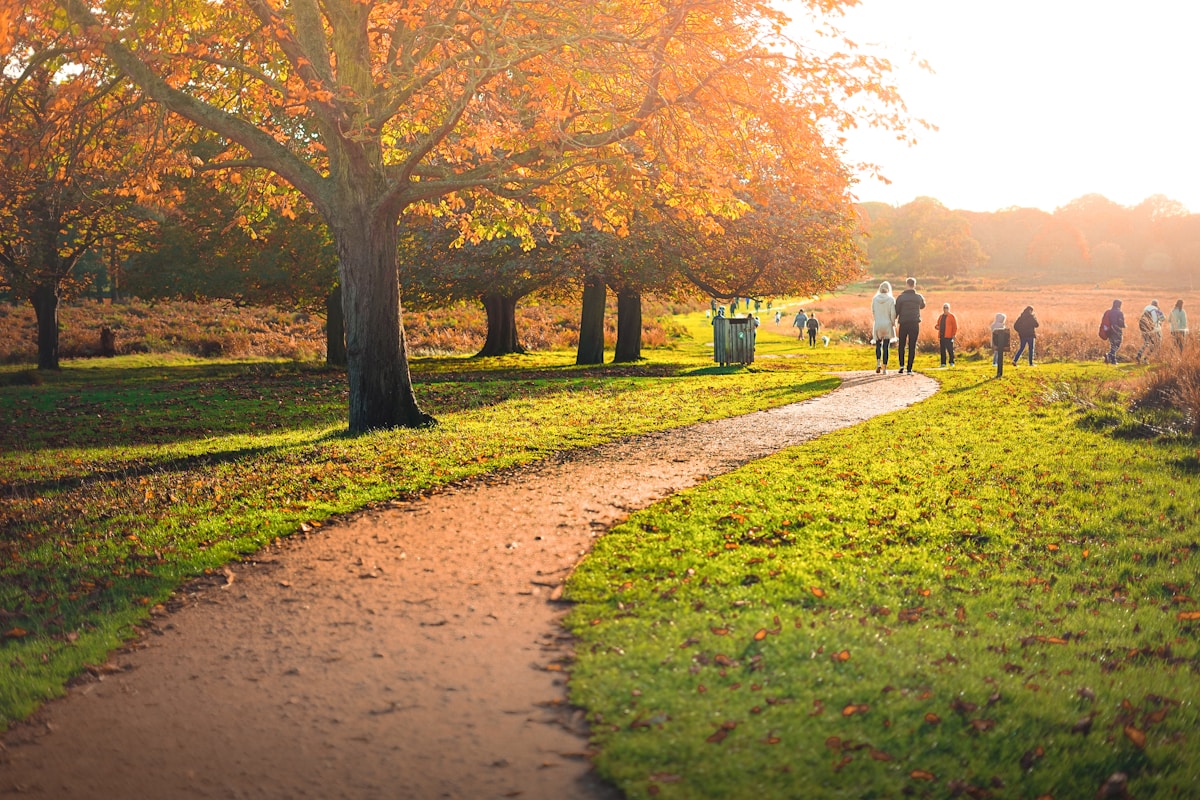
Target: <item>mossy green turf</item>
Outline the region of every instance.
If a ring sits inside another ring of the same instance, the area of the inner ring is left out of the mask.
[[[420,403],[440,420],[434,428],[345,436],[345,373],[312,365],[275,361],[224,361],[138,356],[67,363],[61,372],[33,375],[13,367],[0,367],[0,728],[30,712],[89,664],[97,664],[183,582],[258,550],[308,524],[475,475],[532,461],[553,452],[802,400],[838,384],[804,359],[768,359],[749,369],[715,367],[703,340],[684,337],[670,350],[650,352],[646,360],[628,366],[575,367],[573,352],[490,359],[446,358],[417,360],[412,367]]]
[[[630,797],[745,798],[1039,797],[1090,798],[1116,773],[1128,775],[1130,797],[1194,797],[1200,778],[1200,696],[1196,575],[1200,506],[1195,440],[1121,440],[1096,427],[1096,414],[1070,401],[1114,376],[1111,366],[1057,364],[1011,369],[998,381],[989,364],[933,371],[944,387],[929,401],[766,458],[640,512],[599,540],[569,582],[570,626],[580,638],[569,694],[592,721],[598,769]]]

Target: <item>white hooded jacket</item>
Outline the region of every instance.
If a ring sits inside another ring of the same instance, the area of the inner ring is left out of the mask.
[[[875,341],[896,341],[895,328],[896,321],[895,298],[890,294],[877,293],[872,300],[873,328],[872,336]]]

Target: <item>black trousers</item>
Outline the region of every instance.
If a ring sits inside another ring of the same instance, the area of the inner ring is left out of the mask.
[[[947,364],[954,365],[955,361],[954,342],[953,338],[948,339],[944,338],[939,338],[940,352],[940,362],[942,366],[946,366]]]
[[[898,351],[901,368],[911,370],[914,362],[917,340],[919,332],[919,323],[900,323],[898,333]],[[905,354],[906,342],[908,349],[906,358]]]

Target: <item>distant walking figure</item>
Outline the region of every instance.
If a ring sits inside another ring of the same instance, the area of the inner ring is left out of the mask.
[[[1109,343],[1109,352],[1104,356],[1105,363],[1117,364],[1117,354],[1123,340],[1123,334],[1125,327],[1125,318],[1121,309],[1122,301],[1114,300],[1112,306],[1103,316],[1101,324],[1101,330],[1106,332],[1106,337]]]
[[[1188,332],[1188,322],[1186,313],[1183,308],[1183,300],[1179,298],[1169,315],[1169,320],[1170,332],[1180,352],[1183,352]]]
[[[1018,334],[1019,340],[1019,347],[1012,360],[1013,366],[1016,366],[1023,352],[1028,348],[1028,360],[1029,366],[1034,366],[1035,330],[1039,325],[1032,306],[1027,306],[1012,325],[1012,330]]]
[[[820,328],[820,323],[817,319],[815,313],[809,315],[806,324],[807,333],[810,347],[815,347],[817,334]]]
[[[892,294],[892,288],[889,282],[885,281],[880,284],[877,292],[872,301],[872,315],[873,319],[872,340],[876,347],[877,365],[876,372],[886,374],[889,361],[890,346],[895,340],[896,308],[895,299]]]
[[[793,327],[798,328],[798,338],[803,339],[805,335],[807,322],[808,318],[803,309],[800,309],[795,316],[793,322]]]
[[[1150,304],[1145,307],[1138,321],[1138,328],[1144,342],[1135,357],[1138,363],[1149,360],[1150,354],[1158,348],[1162,338],[1162,323],[1167,320],[1165,314],[1160,310],[1157,300],[1152,300]]]
[[[906,281],[906,289],[895,300],[899,336],[898,351],[900,358],[900,374],[906,371],[911,374],[915,355],[921,317],[919,312],[925,308],[925,298],[915,291],[916,279],[910,276]],[[905,358],[907,342],[907,361]]]
[[[1006,315],[1002,313],[997,313],[991,327],[991,341],[994,354],[993,359],[997,369],[996,378],[1002,377],[1006,355],[1011,343],[1011,334],[1006,325]]]
[[[957,318],[951,311],[950,303],[943,303],[943,311],[936,323],[939,340],[940,366],[945,367],[949,364],[952,368],[955,364],[954,339],[957,332]]]

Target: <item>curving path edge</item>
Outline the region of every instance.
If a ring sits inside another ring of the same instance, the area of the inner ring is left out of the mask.
[[[565,704],[565,674],[557,668],[572,643],[561,627],[556,589],[596,537],[634,510],[762,456],[930,397],[938,385],[926,376],[844,373],[842,387],[826,395],[777,409],[636,437],[588,450],[570,452],[421,499],[364,513],[262,553],[206,586],[194,585],[179,594],[170,611],[155,616],[139,641],[6,735],[0,745],[0,794],[61,798],[548,798],[610,798],[620,796],[591,773],[582,715]]]

